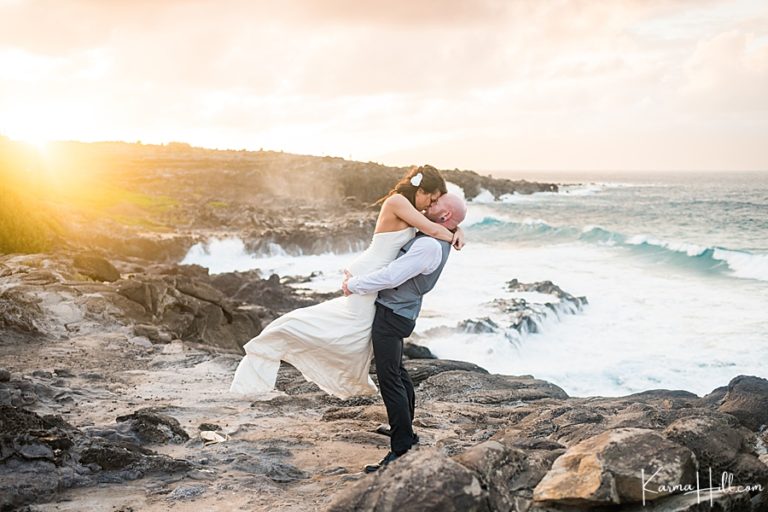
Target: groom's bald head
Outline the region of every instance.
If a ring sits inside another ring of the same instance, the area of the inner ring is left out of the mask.
[[[452,193],[447,193],[442,195],[427,209],[426,214],[429,219],[436,223],[441,224],[452,231],[464,220],[467,210],[466,204],[462,198]]]

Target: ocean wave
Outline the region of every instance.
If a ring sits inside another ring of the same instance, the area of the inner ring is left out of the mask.
[[[489,235],[495,239],[510,239],[553,237],[571,238],[578,233],[577,229],[569,227],[559,227],[550,225],[546,220],[534,218],[527,218],[520,220],[510,220],[497,217],[491,215],[487,215],[476,220],[470,225],[473,230],[485,235]]]
[[[724,273],[733,277],[768,281],[768,254],[757,254],[746,251],[735,250],[714,246],[704,246],[685,242],[664,240],[648,235],[640,235],[628,236],[596,226],[589,226],[583,230],[580,240],[614,246],[623,246],[640,253],[650,255],[667,262],[690,268],[696,268],[700,270]]]
[[[568,226],[554,226],[541,219],[507,220],[492,216],[486,216],[472,225],[472,230],[477,230],[478,234],[489,236],[495,239],[530,240],[551,239],[558,242],[571,240],[611,247],[623,247],[635,253],[651,257],[655,260],[683,267],[709,272],[720,273],[733,277],[768,281],[768,254],[761,254],[715,246],[705,246],[677,241],[667,241],[648,235],[628,235],[594,225],[587,226],[582,229]]]
[[[682,258],[681,263],[686,265],[699,267],[707,270],[723,272],[734,277],[768,281],[768,254],[758,254],[719,247],[707,247],[681,242],[669,242],[646,236],[635,236],[627,239],[627,245],[636,246],[646,251],[667,253],[671,258]]]
[[[470,200],[474,203],[487,204],[496,202],[494,195],[489,191],[483,188],[480,188],[480,192],[473,198]]]

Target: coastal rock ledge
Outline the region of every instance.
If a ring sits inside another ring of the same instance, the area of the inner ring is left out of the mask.
[[[435,447],[418,448],[376,475],[365,478],[336,497],[330,507],[330,511],[480,511],[631,510],[694,511],[710,507],[714,510],[768,511],[767,425],[761,422],[765,408],[749,408],[768,398],[768,381],[759,377],[741,376],[734,378],[727,388],[719,388],[703,398],[684,391],[655,390],[617,398],[572,398],[556,393],[543,393],[542,381],[519,376],[520,401],[479,401],[493,407],[468,407],[452,420],[455,424],[474,423],[475,437],[483,431],[490,439],[461,449],[444,441]],[[429,378],[420,386],[432,403],[475,402],[472,381],[485,382],[498,376],[468,372],[445,372]],[[435,386],[453,373],[463,375],[452,391]],[[465,391],[461,400],[458,387]]]
[[[124,372],[103,375],[68,364],[75,361],[91,364],[82,353],[99,349],[99,339],[91,336],[66,343],[73,360],[59,357],[54,368],[23,369],[18,358],[12,369],[0,369],[0,511],[65,499],[87,510],[91,503],[67,489],[90,486],[92,496],[119,495],[134,510],[166,510],[171,500],[193,501],[203,510],[294,510],[300,505],[308,510],[355,511],[474,511],[637,510],[689,511],[706,509],[768,511],[768,428],[759,422],[763,409],[748,414],[747,406],[766,399],[766,379],[742,375],[702,398],[686,391],[654,390],[621,397],[570,397],[556,385],[528,376],[495,375],[471,364],[435,359],[411,359],[405,364],[419,374],[415,428],[422,442],[377,475],[360,474],[361,465],[385,453],[389,440],[375,431],[387,419],[379,396],[362,396],[340,401],[321,392],[287,364],[282,366],[278,380],[279,395],[267,401],[239,401],[215,386],[229,377],[240,357],[216,348],[175,343],[148,348],[123,341],[132,352],[134,364]],[[215,430],[221,435],[216,444],[209,445],[198,430]],[[35,362],[44,361],[56,343],[41,347]],[[149,396],[156,396],[160,385],[164,397],[153,398],[153,408],[138,407]],[[104,345],[112,350],[120,346],[120,339],[111,336]],[[722,411],[738,407],[739,416]]]
[[[530,375],[496,375],[471,363],[438,359],[425,348],[409,345],[406,366],[418,388],[414,426],[421,444],[377,475],[361,474],[362,465],[380,459],[388,449],[388,438],[378,433],[387,416],[380,396],[358,396],[343,400],[326,395],[288,364],[279,370],[276,396],[258,401],[228,393],[228,386],[242,355],[241,345],[279,314],[326,298],[298,292],[277,276],[262,276],[257,270],[210,275],[203,267],[102,260],[97,255],[0,255],[0,456],[0,511],[107,510],[164,511],[183,501],[178,510],[489,511],[551,512],[559,510],[768,511],[768,379],[741,375],[703,397],[686,391],[657,389],[620,397],[570,397],[561,387]],[[553,291],[551,282],[533,284]]]

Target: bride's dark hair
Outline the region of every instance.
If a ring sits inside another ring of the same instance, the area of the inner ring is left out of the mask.
[[[375,205],[381,204],[389,197],[397,193],[402,194],[415,206],[415,196],[418,188],[429,194],[439,191],[443,194],[447,193],[447,188],[445,180],[437,169],[430,165],[423,165],[421,166],[413,166],[395,185],[385,196],[376,201]],[[411,184],[411,179],[420,173],[422,176],[419,186]]]

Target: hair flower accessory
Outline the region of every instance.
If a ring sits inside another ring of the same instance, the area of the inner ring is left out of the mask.
[[[410,179],[410,183],[414,186],[418,187],[421,183],[423,178],[423,173],[419,172]]]

